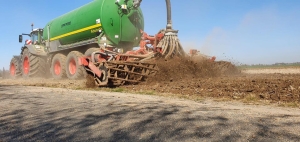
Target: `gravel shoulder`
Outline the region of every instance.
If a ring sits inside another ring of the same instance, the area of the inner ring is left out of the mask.
[[[247,105],[233,101],[234,102],[216,102],[209,100],[205,100],[198,102],[176,98],[155,96],[141,95],[124,93],[76,90],[59,88],[33,87],[29,87],[10,85],[0,85],[0,141],[299,141],[300,137],[300,112],[298,108],[283,108],[271,106],[265,106]]]

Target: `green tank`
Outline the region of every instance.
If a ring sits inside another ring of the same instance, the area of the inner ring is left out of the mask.
[[[61,45],[71,44],[76,42],[93,38],[98,36],[102,32],[106,37],[113,45],[111,46],[120,46],[125,44],[123,43],[133,43],[130,45],[136,46],[140,39],[141,35],[140,30],[144,30],[144,21],[142,12],[139,7],[133,8],[134,0],[114,0],[95,0],[66,14],[65,14],[51,21],[44,27],[43,37],[44,41],[50,39],[50,42],[54,41],[59,40]]]

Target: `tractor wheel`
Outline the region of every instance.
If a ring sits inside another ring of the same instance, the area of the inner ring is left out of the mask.
[[[84,55],[88,57],[90,57],[92,53],[96,51],[100,51],[100,48],[89,48],[85,53]]]
[[[52,60],[50,71],[52,75],[53,78],[56,79],[62,79],[66,77],[66,56],[60,53],[59,53],[55,55]]]
[[[43,58],[42,57],[31,54],[27,48],[25,48],[22,53],[22,74],[24,78],[33,77],[45,77],[46,73],[46,60]]]
[[[14,57],[11,59],[10,66],[10,77],[14,79],[20,77],[22,74],[20,69],[21,63],[20,57]]]
[[[77,51],[73,51],[69,53],[67,57],[66,66],[66,73],[68,78],[71,79],[80,79],[86,77],[87,74],[84,68],[82,67],[84,66],[80,66],[78,62],[78,58],[83,56],[83,54],[81,52]]]

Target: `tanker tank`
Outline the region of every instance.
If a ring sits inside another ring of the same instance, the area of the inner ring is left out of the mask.
[[[127,2],[124,0],[120,0],[117,5],[115,0],[95,0],[87,4],[72,11],[52,20],[44,27],[43,38],[45,40],[50,40],[50,42],[59,42],[59,45],[65,45],[75,43],[81,41],[90,39],[102,35],[109,41],[108,43],[116,47],[122,48],[122,46],[137,46],[140,40],[141,35],[140,30],[144,30],[144,21],[142,12],[140,8],[132,9],[126,9],[133,4],[134,0],[130,0]],[[127,7],[123,7],[124,4]]]

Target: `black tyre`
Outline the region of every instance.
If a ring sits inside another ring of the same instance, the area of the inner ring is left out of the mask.
[[[67,57],[66,64],[66,74],[69,79],[81,79],[85,77],[86,77],[87,74],[84,68],[82,67],[84,66],[80,66],[78,62],[78,58],[83,56],[83,54],[81,52],[77,51],[73,51],[69,53]]]
[[[19,56],[16,56],[12,58],[10,64],[10,77],[14,79],[20,77],[22,75],[21,70],[21,60]]]
[[[102,73],[101,72],[101,77],[96,81],[100,81],[98,82],[99,86],[106,86],[108,83],[108,73],[109,75],[108,70],[104,65],[101,65],[99,68],[99,69]]]
[[[25,78],[32,77],[46,77],[47,74],[46,69],[46,60],[43,58],[42,57],[31,54],[27,48],[25,48],[22,53],[22,69],[21,69],[23,77]]]
[[[51,65],[50,71],[53,78],[56,79],[61,79],[66,78],[66,56],[60,53],[59,53],[55,55],[52,60]]]
[[[100,51],[100,48],[89,48],[85,53],[84,55],[88,57],[91,56],[92,53],[96,51]]]

